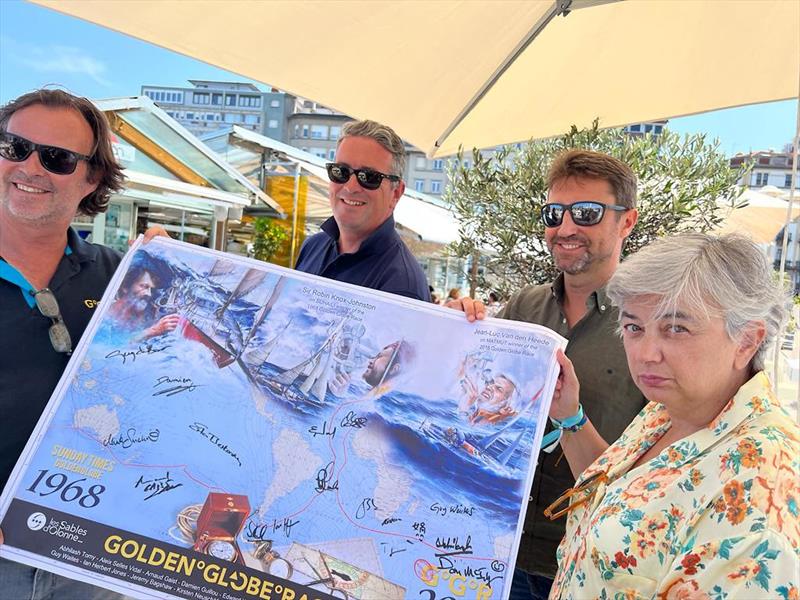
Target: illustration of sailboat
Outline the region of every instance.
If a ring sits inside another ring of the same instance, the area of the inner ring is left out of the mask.
[[[324,405],[332,362],[333,346],[346,320],[343,320],[328,336],[318,348],[308,357],[293,367],[266,381],[268,388],[294,402],[308,402],[319,405]],[[304,374],[306,379],[298,383]]]
[[[225,314],[232,305],[262,284],[267,275],[266,271],[250,268],[244,274],[222,304],[214,312],[211,325],[207,324],[208,319],[183,319],[181,330],[185,338],[200,342],[210,350],[218,367],[223,368],[235,362],[241,355],[279,298],[285,283],[285,277],[281,276],[272,292],[269,300],[256,314],[253,324],[244,340],[239,344],[232,344],[230,332],[223,325]],[[217,260],[208,275],[209,280],[218,285],[221,279],[234,273],[233,265],[229,261]],[[193,321],[205,321],[206,328]]]

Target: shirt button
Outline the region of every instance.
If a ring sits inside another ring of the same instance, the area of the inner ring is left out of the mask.
[[[602,312],[606,310],[606,305],[601,305],[600,307],[600,311]]]
[[[533,501],[533,497],[531,496],[529,496],[529,502],[532,502]]]
[[[563,324],[566,324],[567,322],[566,318],[563,318],[562,321]]]

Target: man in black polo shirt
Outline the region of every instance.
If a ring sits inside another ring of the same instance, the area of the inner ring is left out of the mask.
[[[330,182],[328,195],[334,215],[323,223],[321,232],[307,239],[301,249],[295,268],[300,271],[430,302],[428,284],[422,268],[396,232],[392,211],[406,188],[402,179],[406,157],[404,144],[393,130],[376,122],[366,120],[345,124],[337,149],[335,162],[327,165]]]
[[[0,483],[4,486],[107,285],[122,257],[109,248],[84,242],[69,226],[77,211],[91,216],[106,210],[110,193],[121,188],[123,180],[121,168],[113,156],[106,117],[88,100],[57,90],[41,90],[23,95],[0,109],[0,415]],[[1,597],[8,598],[55,598],[88,600],[120,597],[116,594],[0,558]]]

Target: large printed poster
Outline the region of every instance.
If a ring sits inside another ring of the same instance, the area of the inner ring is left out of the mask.
[[[566,341],[548,329],[495,319],[471,324],[454,311],[164,239],[129,250],[3,493],[0,509],[5,540],[0,555],[138,597],[174,597],[200,600],[334,598],[366,600],[506,598],[544,424],[558,369],[554,354]]]

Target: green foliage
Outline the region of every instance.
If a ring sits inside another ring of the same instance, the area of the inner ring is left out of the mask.
[[[254,229],[253,244],[254,258],[268,262],[285,241],[289,239],[289,234],[281,225],[266,217],[257,217],[253,223]]]
[[[464,169],[461,150],[449,169],[450,183],[443,197],[451,204],[459,222],[460,239],[450,247],[457,256],[466,257],[477,251],[483,253],[485,269],[478,282],[479,288],[496,290],[505,295],[529,284],[538,284],[552,280],[556,273],[544,241],[544,228],[540,220],[538,209],[547,197],[546,174],[552,158],[566,149],[581,148],[607,153],[631,166],[639,180],[638,198],[639,222],[625,245],[625,253],[633,252],[660,236],[681,231],[707,231],[719,224],[726,210],[736,205],[737,192],[735,186],[743,171],[732,169],[716,143],[707,143],[704,135],[682,136],[665,130],[661,135],[630,136],[621,129],[600,130],[596,121],[592,128],[579,130],[573,126],[570,132],[557,138],[529,142],[518,147],[508,146],[491,155],[472,150],[472,167]]]

